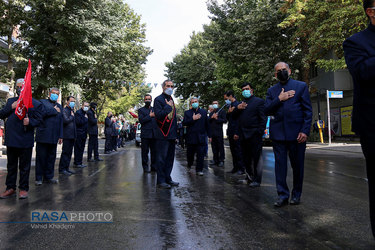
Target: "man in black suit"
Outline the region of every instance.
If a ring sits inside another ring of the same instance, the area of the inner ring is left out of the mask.
[[[57,102],[60,92],[58,88],[51,88],[49,94],[49,98],[40,100],[40,101],[44,107],[43,121],[36,131],[36,159],[35,182],[36,186],[42,185],[42,182],[50,183],[54,184],[58,183],[58,180],[53,179],[54,175],[54,170],[56,158],[57,147],[57,143],[61,144],[63,139],[63,127],[62,106]]]
[[[157,171],[157,187],[164,189],[169,189],[173,186],[178,186],[179,182],[174,182],[170,176],[172,171],[175,154],[175,141],[177,137],[177,131],[176,108],[172,97],[174,84],[169,80],[165,80],[162,85],[163,93],[154,99],[154,108],[155,118],[157,122],[157,126],[154,130],[155,142],[156,167]]]
[[[77,137],[76,128],[74,108],[75,106],[75,99],[72,95],[67,98],[67,103],[65,108],[63,110],[63,142],[62,151],[59,164],[59,173],[68,176],[75,173],[75,171],[69,169],[72,154],[75,141]]]
[[[97,122],[98,124],[96,112],[97,105],[94,101],[90,103],[90,108],[87,112],[88,120],[88,132],[89,136],[88,147],[88,157],[87,155],[88,162],[98,161],[102,161],[103,160],[99,158],[98,143],[98,127]],[[94,159],[92,159],[92,153],[94,150]]]
[[[210,139],[213,155],[213,159],[210,163],[210,165],[216,165],[220,167],[224,167],[225,154],[224,147],[223,124],[227,122],[226,115],[226,111],[223,109],[219,109],[219,105],[217,100],[212,102],[213,110],[209,115],[210,135]]]
[[[17,97],[13,97],[8,99],[3,109],[0,110],[0,119],[7,119],[5,126],[5,144],[7,147],[7,164],[6,191],[0,195],[0,199],[5,199],[13,196],[16,194],[17,174],[19,168],[19,199],[24,199],[28,197],[29,183],[29,178],[32,155],[32,149],[34,145],[34,131],[35,127],[39,126],[42,120],[44,110],[42,105],[39,101],[32,99],[33,108],[29,108],[26,116],[21,121],[15,113],[16,105],[21,92],[23,81],[22,79],[17,80],[16,89]]]
[[[238,120],[234,118],[233,113],[234,110],[237,106],[239,104],[234,95],[234,91],[228,91],[224,94],[224,98],[225,100],[227,105],[229,106],[227,114],[228,127],[227,130],[227,139],[228,137],[231,152],[233,161],[233,169],[228,173],[237,173],[240,175],[244,174],[244,165],[241,147],[240,142],[237,137],[236,141],[234,137],[234,136],[239,134],[238,133]]]
[[[352,36],[345,41],[343,45],[346,63],[353,79],[354,85],[353,111],[352,118],[352,129],[356,134],[360,136],[360,140],[362,148],[366,161],[366,166],[369,192],[370,210],[370,217],[373,236],[375,237],[375,129],[375,88],[374,84],[375,80],[375,49],[374,45],[375,33],[375,0],[364,0],[363,4],[365,12],[370,21],[368,28]]]
[[[142,161],[142,165],[144,173],[148,173],[152,171],[156,171],[155,160],[154,143],[154,139],[153,130],[156,126],[155,115],[153,111],[153,107],[151,105],[152,99],[151,95],[147,94],[144,97],[145,106],[139,109],[138,112],[139,121],[141,125],[141,141]],[[150,150],[151,152],[151,171],[150,171],[148,164],[149,159],[148,156]]]
[[[253,89],[250,83],[244,83],[241,87],[244,101],[237,105],[234,111],[234,115],[238,122],[238,134],[234,134],[234,140],[240,140],[241,148],[243,154],[247,177],[247,181],[250,182],[250,187],[259,187],[262,179],[262,169],[263,167],[261,162],[262,146],[262,138],[266,125],[266,117],[264,111],[265,100],[254,96]]]
[[[113,124],[112,117],[113,116],[112,112],[109,111],[107,114],[107,116],[105,119],[105,148],[104,152],[105,154],[109,154],[112,150],[112,128]]]
[[[87,166],[83,164],[83,155],[85,147],[86,139],[87,139],[88,119],[87,112],[89,109],[89,103],[87,102],[83,102],[81,109],[77,110],[75,114],[76,127],[77,137],[74,146],[74,167],[77,168],[83,168]]]
[[[119,131],[118,129],[119,127],[117,123],[117,117],[112,117],[112,122],[111,139],[111,150],[113,151],[117,151],[117,140],[119,135]]]
[[[284,62],[280,62],[275,65],[275,76],[280,82],[268,89],[265,107],[265,114],[273,117],[270,120],[270,137],[272,141],[275,158],[275,173],[278,198],[274,205],[280,207],[288,204],[290,193],[287,183],[288,153],[291,166],[293,170],[293,191],[292,189],[290,205],[299,205],[302,192],[304,172],[304,161],[307,138],[310,132],[312,117],[312,110],[309,91],[306,83],[290,78],[291,70],[288,64]]]
[[[203,177],[203,167],[205,151],[206,139],[209,134],[209,128],[207,112],[203,109],[199,108],[199,103],[198,98],[194,97],[190,99],[191,109],[187,110],[184,114],[183,125],[187,127],[187,135],[186,139],[187,147],[187,154],[188,168],[190,169],[193,164],[194,160],[195,154],[197,154],[196,167],[196,174]]]

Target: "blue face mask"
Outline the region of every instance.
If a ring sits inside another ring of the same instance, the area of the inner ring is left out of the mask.
[[[168,88],[165,90],[165,94],[169,95],[170,97],[173,93],[173,89],[172,88]]]
[[[75,107],[75,102],[70,102],[69,105],[72,109]]]
[[[213,108],[216,109],[218,108],[218,104],[213,104]]]
[[[243,90],[242,95],[246,98],[250,98],[251,96],[251,91],[249,90]]]
[[[231,103],[232,102],[228,99],[224,101],[227,103],[225,104],[230,105]]]
[[[192,103],[192,107],[193,109],[197,109],[199,105],[199,103],[195,102],[197,103]]]
[[[51,93],[50,98],[51,101],[56,102],[58,98],[58,95],[54,93]]]

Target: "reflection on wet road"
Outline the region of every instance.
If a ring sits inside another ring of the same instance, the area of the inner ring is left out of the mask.
[[[180,186],[169,190],[158,190],[155,186],[156,178],[154,174],[143,175],[140,156],[140,149],[130,144],[126,149],[105,157],[103,162],[93,163],[76,175],[69,177],[60,177],[60,184],[35,187],[32,181],[29,199],[25,201],[14,199],[0,200],[0,222],[30,222],[30,212],[34,210],[85,211],[114,211],[114,222],[110,224],[78,224],[72,229],[33,229],[30,224],[0,223],[0,248],[34,249],[39,248],[110,249],[300,249],[330,249],[334,248],[371,249],[375,247],[370,230],[368,215],[367,186],[365,177],[364,160],[360,153],[335,151],[330,153],[322,149],[311,149],[307,150],[304,188],[301,205],[275,209],[272,204],[276,198],[274,174],[274,156],[271,148],[265,148],[263,152],[264,172],[262,188],[252,189],[247,186],[237,184],[237,180],[244,177],[225,173],[232,168],[229,150],[226,151],[226,169],[216,167],[205,169],[205,177],[196,176],[193,170],[188,172],[186,168],[185,151],[178,149],[174,169],[172,175],[173,179],[180,182]],[[6,182],[3,174],[0,178],[1,186]],[[290,175],[287,183],[293,183]],[[35,177],[32,171],[30,181]]]

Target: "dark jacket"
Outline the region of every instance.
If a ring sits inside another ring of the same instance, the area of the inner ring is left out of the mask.
[[[43,121],[36,131],[36,139],[35,137],[36,142],[54,144],[58,144],[58,139],[63,138],[63,114],[62,116],[63,109],[61,105],[48,99],[43,99],[39,101],[42,103],[44,109],[43,116]],[[58,107],[61,111],[59,113],[54,107]]]
[[[75,117],[76,125],[77,137],[82,137],[80,138],[87,137],[88,123],[88,118],[86,118],[86,113],[82,108],[77,111],[76,110]]]
[[[205,144],[207,136],[210,134],[208,121],[207,112],[203,109],[197,108],[199,109],[192,109],[185,111],[184,115],[183,124],[183,125],[187,127],[186,142],[188,144]],[[199,114],[197,113],[201,114],[201,118],[197,120],[193,120],[193,114]]]
[[[153,138],[153,130],[157,127],[155,118],[154,117],[150,117],[150,111],[153,111],[153,108],[150,106],[149,108],[143,107],[138,110],[138,113],[139,121],[141,125],[141,138]]]
[[[352,131],[359,135],[363,132],[363,134],[375,136],[375,112],[374,114],[375,106],[375,48],[374,44],[375,34],[375,26],[370,23],[367,29],[361,32],[355,34],[346,40],[343,44],[345,55],[346,64],[353,79],[354,89],[352,120]]]
[[[66,106],[63,110],[63,139],[75,139],[77,138],[76,125],[75,120],[75,116],[72,116],[71,114],[72,110],[74,112],[70,107]]]
[[[238,135],[239,134],[238,129],[238,120],[233,114],[234,110],[232,113],[227,113],[226,116],[228,123],[227,132],[227,136],[233,138],[234,135]],[[235,107],[235,109],[238,105],[239,103],[237,100],[232,103],[231,104],[229,107]]]
[[[97,122],[98,124],[97,118],[95,112],[95,111],[90,108],[87,112],[88,118],[88,134],[91,135],[98,135],[98,127]]]
[[[118,127],[117,122],[112,122],[111,128],[112,128],[111,132],[111,136],[117,136],[119,135],[118,131]]]
[[[237,108],[234,110],[233,115],[237,120],[238,124],[238,134],[241,139],[248,139],[257,134],[259,135],[263,135],[266,125],[267,120],[265,115],[264,108],[265,102],[263,99],[253,96],[244,100],[245,103],[247,103],[247,107],[245,109],[241,110]]]
[[[223,124],[227,122],[226,115],[226,111],[223,109],[221,109],[218,114],[218,119],[215,119],[211,118],[213,114],[217,112],[219,110],[215,110],[209,114],[209,122],[211,137],[223,137]]]
[[[170,106],[166,103],[166,100],[172,100],[174,99],[170,96],[169,96],[164,93],[163,93],[154,99],[154,111],[157,123],[156,129],[155,127],[154,130],[154,138],[157,139],[169,139],[167,140],[176,139],[177,137],[177,127],[176,112],[175,108],[174,108]],[[174,109],[173,116],[170,122],[167,118],[168,114]],[[163,122],[165,124],[162,126]]]
[[[312,119],[312,110],[308,88],[306,83],[292,79],[289,79],[287,83],[283,84],[279,83],[268,89],[265,107],[265,111],[266,115],[271,116],[270,123],[270,139],[282,141],[295,141],[297,138],[299,133],[302,132],[309,136]],[[278,97],[282,90],[283,87],[285,92],[293,89],[295,93],[293,98],[288,99],[287,101],[281,102]]]
[[[112,129],[113,131],[112,126],[113,124],[112,119],[107,116],[105,119],[105,131],[104,131],[106,136],[111,136],[112,134]]]
[[[14,97],[8,99],[3,109],[0,110],[0,119],[8,118],[5,124],[5,145],[9,147],[22,148],[30,148],[34,146],[34,131],[35,127],[39,126],[43,121],[43,112],[44,114],[43,106],[38,100],[32,99],[33,108],[29,108],[28,111],[29,125],[25,126],[23,124],[23,120],[20,120],[15,114],[15,110],[11,107],[13,103],[18,100],[18,97]]]

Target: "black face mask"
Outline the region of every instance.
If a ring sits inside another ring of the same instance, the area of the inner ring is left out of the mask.
[[[289,74],[287,70],[283,70],[278,72],[277,73],[277,77],[280,82],[283,83],[287,82],[289,78]]]
[[[151,101],[145,101],[145,106],[148,107],[151,105]]]
[[[16,89],[16,93],[19,97],[22,89],[22,88],[17,87]]]

